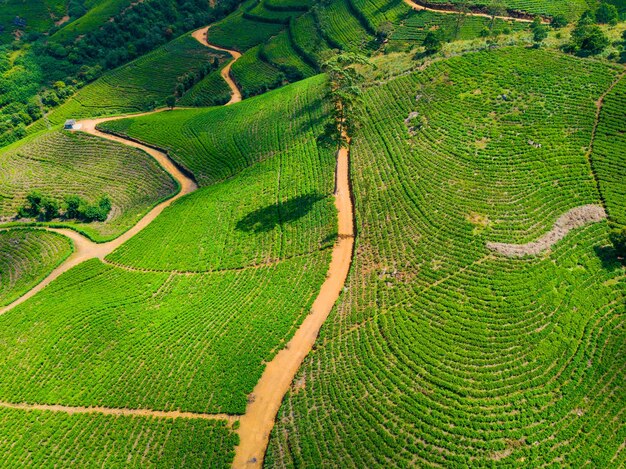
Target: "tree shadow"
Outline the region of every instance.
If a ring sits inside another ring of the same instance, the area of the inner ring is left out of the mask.
[[[245,232],[259,233],[271,231],[278,225],[295,221],[301,218],[311,211],[315,203],[326,197],[316,193],[312,193],[295,197],[283,203],[277,203],[266,206],[249,213],[236,223],[236,229]]]
[[[613,246],[595,246],[594,249],[596,255],[600,260],[603,268],[611,272],[615,271],[616,269],[620,269],[623,265],[617,255],[616,251]]]

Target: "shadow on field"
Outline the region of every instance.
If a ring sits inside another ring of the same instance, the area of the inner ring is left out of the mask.
[[[602,264],[603,268],[611,272],[622,267],[622,263],[621,263],[613,246],[595,246],[594,249],[596,255],[600,260]]]
[[[278,203],[272,204],[251,212],[237,222],[236,229],[240,231],[258,233],[270,231],[280,224],[296,221],[311,211],[315,203],[323,199],[325,196],[315,193],[295,197],[283,203]]]

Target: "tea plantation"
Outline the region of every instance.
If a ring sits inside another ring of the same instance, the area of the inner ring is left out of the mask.
[[[71,242],[63,236],[54,233],[37,230],[16,229],[12,230],[0,231],[0,307],[7,305],[37,284],[51,271],[71,254],[72,250]]]
[[[609,243],[607,222],[580,227],[540,256],[512,259],[488,251],[486,241],[528,242],[550,229],[559,216],[574,206],[602,203],[586,154],[593,133],[596,101],[619,75],[614,67],[539,50],[514,48],[466,55],[434,64],[422,71],[371,89],[364,96],[365,123],[352,144],[353,178],[360,234],[353,268],[343,297],[321,332],[315,349],[298,373],[278,415],[266,459],[267,467],[317,467],[329,461],[339,467],[442,466],[567,466],[622,467],[626,462],[623,446],[626,437],[623,360],[625,351],[624,306],[626,286],[622,269]],[[619,129],[620,86],[608,95],[598,135]]]
[[[59,130],[42,133],[12,145],[0,152],[0,214],[6,223],[12,220],[25,222],[16,218],[20,207],[25,206],[27,194],[35,190],[56,201],[61,205],[67,196],[79,195],[89,203],[96,203],[102,196],[108,196],[112,203],[111,214],[105,222],[82,223],[72,220],[53,220],[74,227],[98,242],[114,238],[135,225],[138,219],[160,201],[170,197],[178,190],[177,183],[147,154],[142,151],[80,132],[74,133]]]

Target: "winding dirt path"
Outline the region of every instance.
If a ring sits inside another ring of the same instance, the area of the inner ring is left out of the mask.
[[[543,235],[535,241],[524,244],[516,244],[488,242],[486,247],[508,257],[522,257],[528,255],[537,255],[545,251],[562,239],[572,230],[583,226],[587,224],[601,221],[607,218],[605,210],[602,206],[590,204],[577,207],[571,209],[559,217],[551,230]]]
[[[0,310],[0,315],[4,314],[35,295],[65,272],[87,260],[97,258],[103,260],[105,257],[149,225],[161,212],[175,201],[197,189],[196,183],[182,172],[165,153],[133,141],[127,140],[120,137],[104,133],[96,129],[98,123],[122,118],[121,116],[80,121],[81,131],[143,150],[153,157],[180,185],[180,190],[176,195],[152,208],[138,223],[116,239],[105,243],[96,243],[79,233],[70,229],[64,229],[44,227],[43,229],[65,235],[74,242],[74,253],[56,268],[41,282],[15,301]],[[123,117],[137,117],[151,113],[140,113],[142,114],[128,115]]]
[[[288,390],[301,364],[312,348],[321,327],[327,318],[342,290],[350,268],[354,242],[354,234],[353,211],[349,178],[349,150],[344,148],[338,152],[336,175],[335,205],[338,211],[338,239],[333,249],[331,263],[325,280],[309,314],[303,322],[291,340],[267,365],[252,393],[244,415],[239,420],[240,426],[237,432],[240,438],[240,443],[236,448],[232,468],[261,468],[271,432],[274,425],[276,416],[284,396]]]
[[[238,51],[222,48],[212,44],[207,41],[207,34],[210,26],[207,27],[197,30],[192,33],[193,37],[202,44],[210,48],[229,53],[234,58],[221,70],[221,75],[231,89],[231,98],[227,105],[242,101],[242,97],[240,89],[232,78],[231,73],[231,66],[242,56]]]
[[[138,117],[164,111],[166,109],[159,109],[154,111],[129,115],[83,120],[79,122],[81,131],[103,138],[143,150],[154,158],[180,185],[180,191],[174,196],[156,206],[135,225],[121,236],[107,243],[96,243],[82,235],[72,230],[43,227],[42,229],[59,233],[66,236],[74,242],[74,253],[54,270],[41,282],[12,303],[0,309],[0,315],[6,313],[35,295],[65,272],[87,260],[97,258],[102,260],[109,254],[134,236],[152,222],[162,211],[176,200],[198,189],[196,183],[182,172],[165,153],[137,142],[97,130],[97,125],[103,122],[125,118]],[[231,89],[232,93],[231,99],[226,105],[232,104],[242,100],[241,92],[230,75],[231,66],[241,56],[239,52],[218,47],[208,43],[206,39],[209,26],[191,33],[194,38],[207,47],[226,52],[233,56],[233,60],[223,68],[221,74]]]
[[[25,410],[36,410],[58,412],[70,414],[91,414],[96,413],[105,415],[126,416],[134,416],[160,418],[175,419],[179,418],[188,419],[213,420],[226,420],[231,425],[239,419],[239,417],[226,414],[211,414],[187,412],[175,411],[160,411],[145,409],[132,409],[122,408],[92,407],[37,404],[0,402],[0,407],[5,408]]]
[[[445,14],[459,14],[459,11],[444,5],[440,8],[432,6],[428,6],[428,4],[422,3],[415,0],[403,0],[408,6],[414,10],[422,11],[430,11]],[[528,23],[532,23],[532,15],[528,15],[521,13],[519,17],[503,15],[505,16],[496,15],[495,18],[506,21],[514,21]],[[464,14],[467,16],[484,17],[492,20],[493,16],[487,13],[479,12],[470,10]],[[551,22],[545,18],[542,18],[542,23],[547,24]]]

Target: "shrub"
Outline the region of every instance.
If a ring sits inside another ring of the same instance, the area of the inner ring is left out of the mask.
[[[597,23],[604,24],[609,24],[613,25],[617,24],[619,17],[618,11],[615,5],[602,2],[598,8],[595,15]]]

